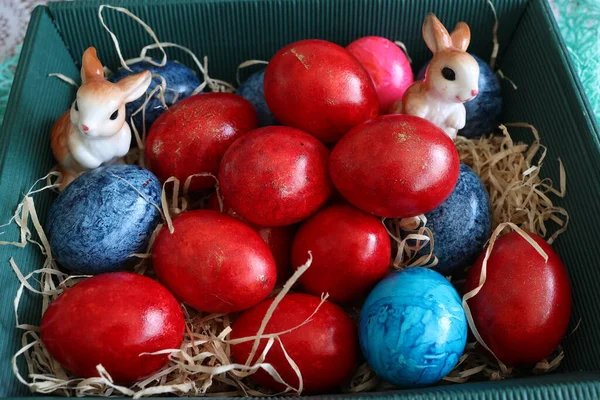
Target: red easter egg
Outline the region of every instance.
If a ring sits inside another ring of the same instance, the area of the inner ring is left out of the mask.
[[[276,279],[276,269],[274,260],[267,246],[257,233],[247,225],[225,214],[209,210],[196,210],[183,213],[173,219],[174,232],[170,233],[165,226],[157,236],[152,252],[154,270],[160,281],[182,301],[198,310],[213,313],[229,313],[238,311],[254,306],[267,297],[274,287]]]
[[[534,234],[529,234],[548,256],[547,263],[543,258],[529,243],[516,232],[512,232],[496,240],[487,264],[486,280],[480,292],[468,301],[475,325],[483,340],[497,357],[508,366],[532,365],[550,355],[559,344],[567,331],[571,310],[571,290],[567,272],[558,255],[544,239]],[[479,257],[469,272],[465,287],[465,293],[478,287],[485,251]]]
[[[328,176],[327,163],[329,152],[324,145],[312,136],[297,129],[281,126],[271,126],[258,129],[244,136],[235,142],[225,154],[219,173],[219,180],[223,196],[237,214],[252,223],[264,226],[278,226],[291,225],[304,219],[318,210],[327,200],[332,192],[332,187]]]
[[[309,269],[300,277],[299,281],[307,292],[319,296],[323,293],[329,293],[331,302],[347,303],[364,296],[380,280],[387,274],[390,265],[391,249],[390,238],[380,219],[348,205],[335,205],[322,210],[303,223],[294,240],[292,251],[292,265],[297,268],[306,262],[308,251],[312,251],[313,261]]]
[[[279,50],[270,61],[266,69],[264,81],[265,98],[270,110],[282,124],[305,130],[325,142],[335,142],[353,127],[378,115],[379,106],[376,91],[368,74],[356,58],[341,46],[324,40],[301,40]]]
[[[364,123],[356,127],[337,143],[331,154],[329,165],[330,176],[336,188],[350,203],[367,212],[380,216],[392,218],[412,217],[431,211],[441,204],[452,192],[458,179],[460,162],[454,143],[441,129],[428,121],[418,117],[407,115],[385,115]]]
[[[222,157],[231,144],[239,137],[249,131],[258,127],[258,119],[252,104],[240,96],[227,93],[200,93],[177,102],[161,115],[152,125],[146,142],[145,153],[151,170],[163,182],[173,175],[183,184],[190,175],[201,173],[210,173],[216,176]],[[193,177],[191,183],[190,190],[195,191],[213,187],[216,181],[210,177]]]
[[[305,394],[323,393],[338,389],[340,384],[352,374],[356,367],[358,344],[357,331],[354,321],[339,307],[329,302],[325,302],[306,324],[279,336],[285,350],[297,365],[302,375]],[[307,320],[320,304],[320,298],[304,294],[287,294],[277,306],[265,329],[264,334],[281,332],[297,327]],[[232,325],[231,340],[257,335],[262,321],[273,299],[269,299],[243,313]],[[286,359],[279,343],[275,341],[264,361],[272,365],[286,383],[297,389],[300,381]],[[231,346],[233,360],[238,363],[245,363],[249,356],[253,345],[253,340]],[[264,370],[260,369],[251,378],[260,385],[278,391],[284,390],[284,386],[278,383]],[[252,362],[256,361],[264,349],[268,339],[261,340]]]
[[[290,258],[292,244],[296,228],[295,226],[266,227],[254,224],[248,223],[234,211],[223,199],[223,212],[246,223],[258,233],[268,246],[274,258],[277,269],[277,283],[285,283],[292,273]],[[214,194],[209,197],[207,204],[207,208],[220,212],[220,207],[217,196],[218,195]]]
[[[134,382],[152,375],[168,363],[168,354],[156,355],[142,354],[168,349],[178,349],[182,342],[185,329],[184,317],[178,302],[168,290],[152,279],[128,272],[115,272],[98,275],[80,282],[63,292],[48,308],[44,314],[40,326],[42,342],[48,351],[62,366],[78,376],[87,378],[100,376],[95,367],[101,363],[117,384]]]
[[[385,38],[376,36],[369,36],[358,39],[346,47],[349,52],[354,55],[368,72],[375,86],[378,96],[380,107],[380,114],[387,113],[394,102],[402,98],[405,91],[413,82],[413,75],[411,66],[407,56],[396,44]]]

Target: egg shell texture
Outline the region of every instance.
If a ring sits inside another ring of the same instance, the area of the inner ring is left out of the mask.
[[[200,93],[179,102],[158,118],[150,130],[146,144],[145,154],[151,170],[163,181],[174,175],[183,184],[190,175],[208,173],[216,176],[224,153],[235,140],[258,126],[258,120],[253,106],[246,100],[240,96],[228,93]],[[214,178],[206,176],[192,178],[190,191],[212,188],[215,184]]]
[[[64,291],[48,308],[44,314],[40,325],[42,342],[52,357],[64,367],[78,376],[86,378],[99,376],[96,367],[100,363],[117,383],[131,383],[148,377],[167,364],[169,355],[141,355],[166,349],[178,349],[183,341],[185,326],[183,314],[178,302],[168,290],[152,279],[125,271],[99,275],[85,280]]]
[[[434,240],[434,254],[438,259],[438,264],[431,268],[445,275],[463,274],[466,267],[470,266],[481,252],[491,233],[491,206],[488,193],[479,176],[467,165],[461,163],[459,178],[456,186],[451,195],[438,207],[424,216],[428,219],[426,225],[432,232]],[[424,255],[429,253],[429,243],[418,254]]]
[[[516,232],[511,232],[496,240],[487,264],[486,281],[477,295],[468,301],[476,327],[484,341],[499,359],[509,366],[530,366],[550,355],[559,344],[567,331],[571,310],[571,289],[568,274],[557,253],[543,238],[533,234],[529,234],[548,256],[547,263],[531,245]],[[465,286],[465,292],[471,291],[478,286],[485,252],[482,253],[469,272]]]
[[[173,219],[174,233],[165,228],[157,235],[152,252],[154,270],[160,281],[182,301],[201,311],[216,313],[229,313],[239,311],[256,305],[270,294],[276,282],[276,267],[272,254],[263,240],[252,228],[238,220],[225,214],[210,210],[195,210],[183,213]]]
[[[378,96],[380,107],[380,114],[386,114],[394,102],[401,99],[405,91],[413,82],[413,75],[411,66],[407,56],[396,44],[385,38],[374,36],[368,36],[356,40],[346,47],[348,51],[354,55],[368,72],[375,86]]]
[[[267,104],[275,116],[282,124],[300,129],[310,133],[324,142],[332,143],[338,140],[353,127],[379,114],[379,104],[375,88],[367,72],[356,58],[341,46],[324,40],[303,40],[293,43],[279,50],[270,61],[266,69],[264,81],[264,91]]]
[[[292,274],[292,270],[291,266],[290,257],[293,239],[296,232],[297,226],[293,225],[276,227],[266,227],[249,223],[240,216],[222,199],[223,203],[223,212],[243,222],[248,224],[251,228],[255,230],[268,246],[274,258],[277,269],[277,283],[285,283]],[[216,211],[221,211],[219,202],[216,193],[208,197],[207,208]]]
[[[219,174],[219,180],[223,196],[234,211],[246,220],[254,224],[265,226],[281,226],[294,224],[311,215],[324,205],[333,190],[328,176],[327,167],[329,153],[326,147],[314,137],[297,129],[280,126],[273,126],[258,129],[242,137],[231,146],[223,158]]]
[[[380,219],[348,205],[336,205],[322,209],[302,224],[294,240],[292,251],[292,263],[295,269],[304,264],[308,257],[308,252],[312,251],[313,261],[310,268],[300,277],[299,281],[307,292],[319,296],[323,293],[328,293],[331,301],[341,304],[360,299],[380,280],[387,274],[391,261],[391,245],[390,238]]]
[[[456,184],[459,173],[459,157],[453,142],[442,130],[428,121],[418,117],[397,114],[377,117],[356,127],[340,140],[333,149],[329,162],[329,170],[332,181],[338,191],[353,205],[374,215],[393,218],[413,217],[431,211],[442,203],[450,195]]]
[[[46,225],[46,230],[53,253],[59,264],[72,272],[80,274],[94,274],[119,270],[130,264],[134,259],[128,257],[132,254],[145,252],[149,238],[161,219],[160,208],[161,185],[157,178],[149,171],[138,166],[118,164],[100,167],[85,173],[72,182],[58,197],[51,207]]]
[[[254,107],[257,113],[259,121],[259,125],[262,126],[280,125],[272,113],[267,104],[264,93],[264,80],[265,70],[262,70],[253,74],[245,81],[240,85],[236,91],[236,93],[249,101]]]
[[[417,387],[429,385],[439,381],[454,368],[463,353],[467,337],[467,321],[458,293],[443,276],[432,270],[419,267],[413,267],[392,274],[379,283],[367,297],[360,314],[359,338],[362,351],[370,366],[378,376],[395,385],[405,387]]]
[[[340,384],[349,377],[356,368],[358,347],[355,323],[341,308],[329,302],[325,302],[306,324],[279,336],[288,355],[294,360],[301,372],[305,389],[304,394],[326,393],[335,390],[339,391]],[[265,333],[282,332],[296,327],[306,321],[317,308],[321,298],[305,294],[293,293],[285,296],[278,305],[266,326]],[[266,313],[274,299],[269,299],[242,314],[232,325],[231,339],[255,336]],[[287,383],[297,388],[299,384],[297,376],[286,359],[280,345],[276,342],[269,351],[264,362],[270,363]],[[253,345],[253,340],[231,346],[233,360],[238,363],[245,363]],[[279,384],[262,369],[249,377],[262,386],[278,391],[283,390],[283,385]],[[253,361],[263,352],[267,339],[262,339]]]

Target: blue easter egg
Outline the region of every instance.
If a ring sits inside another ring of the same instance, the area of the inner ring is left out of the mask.
[[[107,79],[112,82],[116,82],[127,76],[147,70],[150,70],[152,74],[157,74],[163,77],[166,81],[167,89],[164,94],[165,102],[167,106],[171,106],[176,102],[191,95],[194,90],[200,85],[200,81],[193,70],[178,62],[174,61],[169,61],[162,67],[155,66],[146,61],[142,61],[129,66],[132,72],[122,68]],[[146,129],[148,130],[154,121],[165,111],[159,98],[155,94],[146,106]],[[145,94],[138,99],[126,105],[126,120],[129,124],[131,114],[137,110],[142,105],[145,100]],[[134,122],[139,132],[142,132],[142,113],[140,112],[134,118]],[[150,93],[155,87],[161,84],[161,80],[157,77],[153,77],[152,81],[146,93]]]
[[[432,270],[419,267],[414,267],[393,273],[376,285],[367,298],[360,313],[359,330],[359,338],[361,349],[370,366],[378,376],[397,386],[408,387],[418,387],[432,384],[440,380],[452,370],[462,355],[466,344],[467,334],[467,321],[458,293],[445,277]]]
[[[464,103],[466,111],[466,123],[464,128],[460,130],[458,134],[470,138],[475,138],[492,132],[499,124],[499,118],[502,108],[502,99],[499,79],[494,72],[485,61],[475,55],[471,54],[479,64],[480,72],[478,86],[479,84],[479,94],[471,101]],[[419,72],[416,79],[421,81],[425,75],[426,68],[429,62]]]
[[[464,272],[465,267],[469,266],[481,252],[491,233],[491,205],[487,191],[478,175],[467,165],[461,163],[459,177],[455,188],[449,197],[438,207],[425,215],[427,219],[426,225],[432,232],[434,240],[434,254],[438,259],[438,263],[433,269],[445,275],[452,275]],[[423,256],[429,252],[429,245],[427,245],[418,253]]]
[[[264,92],[264,78],[265,70],[263,70],[253,74],[244,82],[240,86],[237,90],[236,93],[246,99],[253,104],[258,116],[260,126],[280,125],[273,115],[266,102]]]
[[[59,264],[70,271],[80,274],[95,274],[120,270],[136,259],[128,258],[132,253],[145,253],[148,240],[161,219],[160,210],[161,185],[158,179],[149,171],[138,166],[120,164],[100,167],[83,174],[72,182],[58,197],[50,209],[47,225],[47,231],[51,249]]]

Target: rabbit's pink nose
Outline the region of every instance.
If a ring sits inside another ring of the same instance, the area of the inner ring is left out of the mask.
[[[471,90],[471,94],[472,96],[476,96],[478,94],[478,90]]]
[[[87,125],[82,125],[82,129],[85,131],[89,131],[89,127],[85,126]]]

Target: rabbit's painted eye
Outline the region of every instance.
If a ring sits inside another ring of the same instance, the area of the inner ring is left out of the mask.
[[[78,109],[78,105],[76,100],[74,103],[74,109],[75,111],[79,111]]]
[[[456,79],[454,70],[450,69],[452,68],[444,67],[441,72],[443,77],[447,80],[452,81],[453,81]]]
[[[110,117],[111,120],[116,120],[118,116],[118,111],[120,110],[116,110]]]

